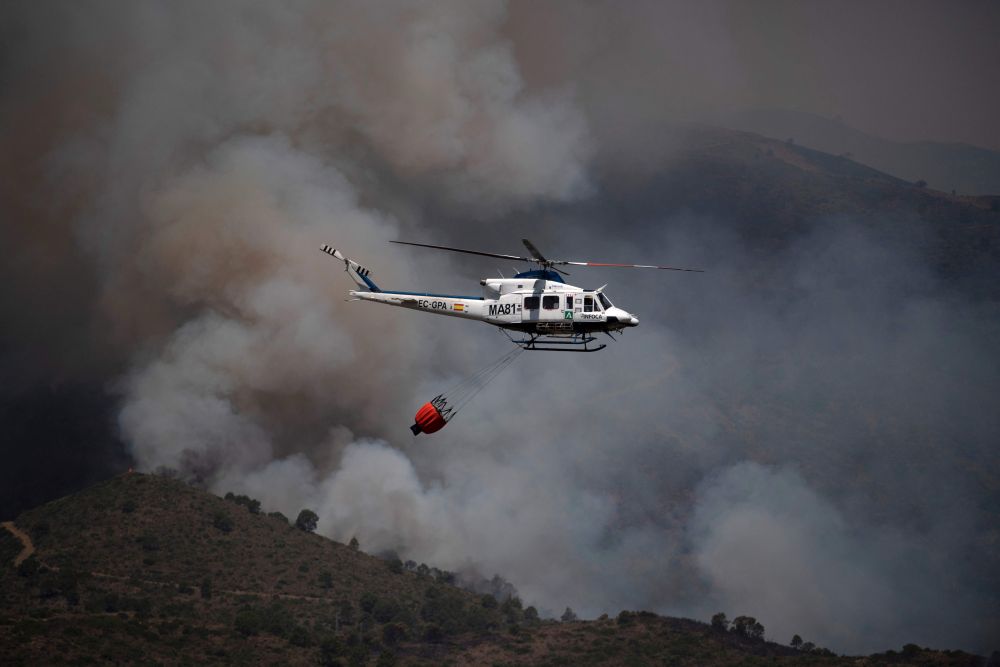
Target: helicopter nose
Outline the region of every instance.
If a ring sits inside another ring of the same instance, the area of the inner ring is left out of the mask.
[[[630,315],[630,319],[628,323],[628,326],[632,326],[633,327],[638,325],[639,323],[639,319],[634,315]]]

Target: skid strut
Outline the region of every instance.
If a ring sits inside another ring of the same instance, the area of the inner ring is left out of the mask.
[[[525,350],[538,351],[587,352],[596,352],[606,348],[607,344],[600,344],[596,346],[589,346],[597,338],[588,334],[575,334],[571,336],[556,337],[529,333],[526,338],[520,340],[511,338],[512,342]]]

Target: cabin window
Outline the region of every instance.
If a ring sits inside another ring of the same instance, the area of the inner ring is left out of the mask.
[[[592,296],[585,296],[584,299],[584,309],[583,307],[584,312],[594,312],[594,300]]]
[[[555,295],[545,295],[542,301],[543,309],[550,310],[554,310],[559,308],[560,297]]]
[[[539,307],[539,296],[529,296],[524,298],[523,303],[524,308],[528,310],[537,310]]]
[[[567,296],[566,299],[566,309],[570,309],[570,311],[573,307],[573,297],[571,296]]]

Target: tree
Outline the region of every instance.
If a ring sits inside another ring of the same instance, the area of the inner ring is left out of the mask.
[[[306,532],[314,532],[316,529],[319,517],[316,513],[308,509],[303,509],[299,514],[294,525],[298,528]]]
[[[803,642],[802,638],[797,634],[795,634],[790,642],[790,646],[796,649],[798,649],[802,646]]]
[[[577,616],[568,605],[561,617],[561,621],[566,622],[570,622],[578,620]]]
[[[724,632],[728,630],[729,622],[724,612],[720,612],[713,615],[711,619],[711,627],[717,631]]]
[[[359,548],[359,543],[356,537],[352,537],[349,543],[349,547],[354,550],[358,550]]]
[[[764,632],[764,626],[758,622],[754,617],[746,616],[738,616],[732,622],[731,631],[749,639],[759,639],[763,638]]]
[[[534,606],[528,606],[524,611],[524,621],[527,623],[537,623],[539,620],[539,616],[537,610]]]
[[[920,179],[915,182],[916,187],[921,189],[926,188],[927,184],[926,180]]]
[[[489,609],[494,609],[498,607],[497,599],[488,593],[481,596],[480,602],[482,607]]]
[[[801,645],[800,650],[805,652],[810,653],[815,649],[815,645],[811,642],[806,642]]]

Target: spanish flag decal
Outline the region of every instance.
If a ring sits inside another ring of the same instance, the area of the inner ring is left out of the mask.
[[[454,312],[455,311],[462,312],[464,311],[464,304],[460,303],[455,303],[453,307]]]

